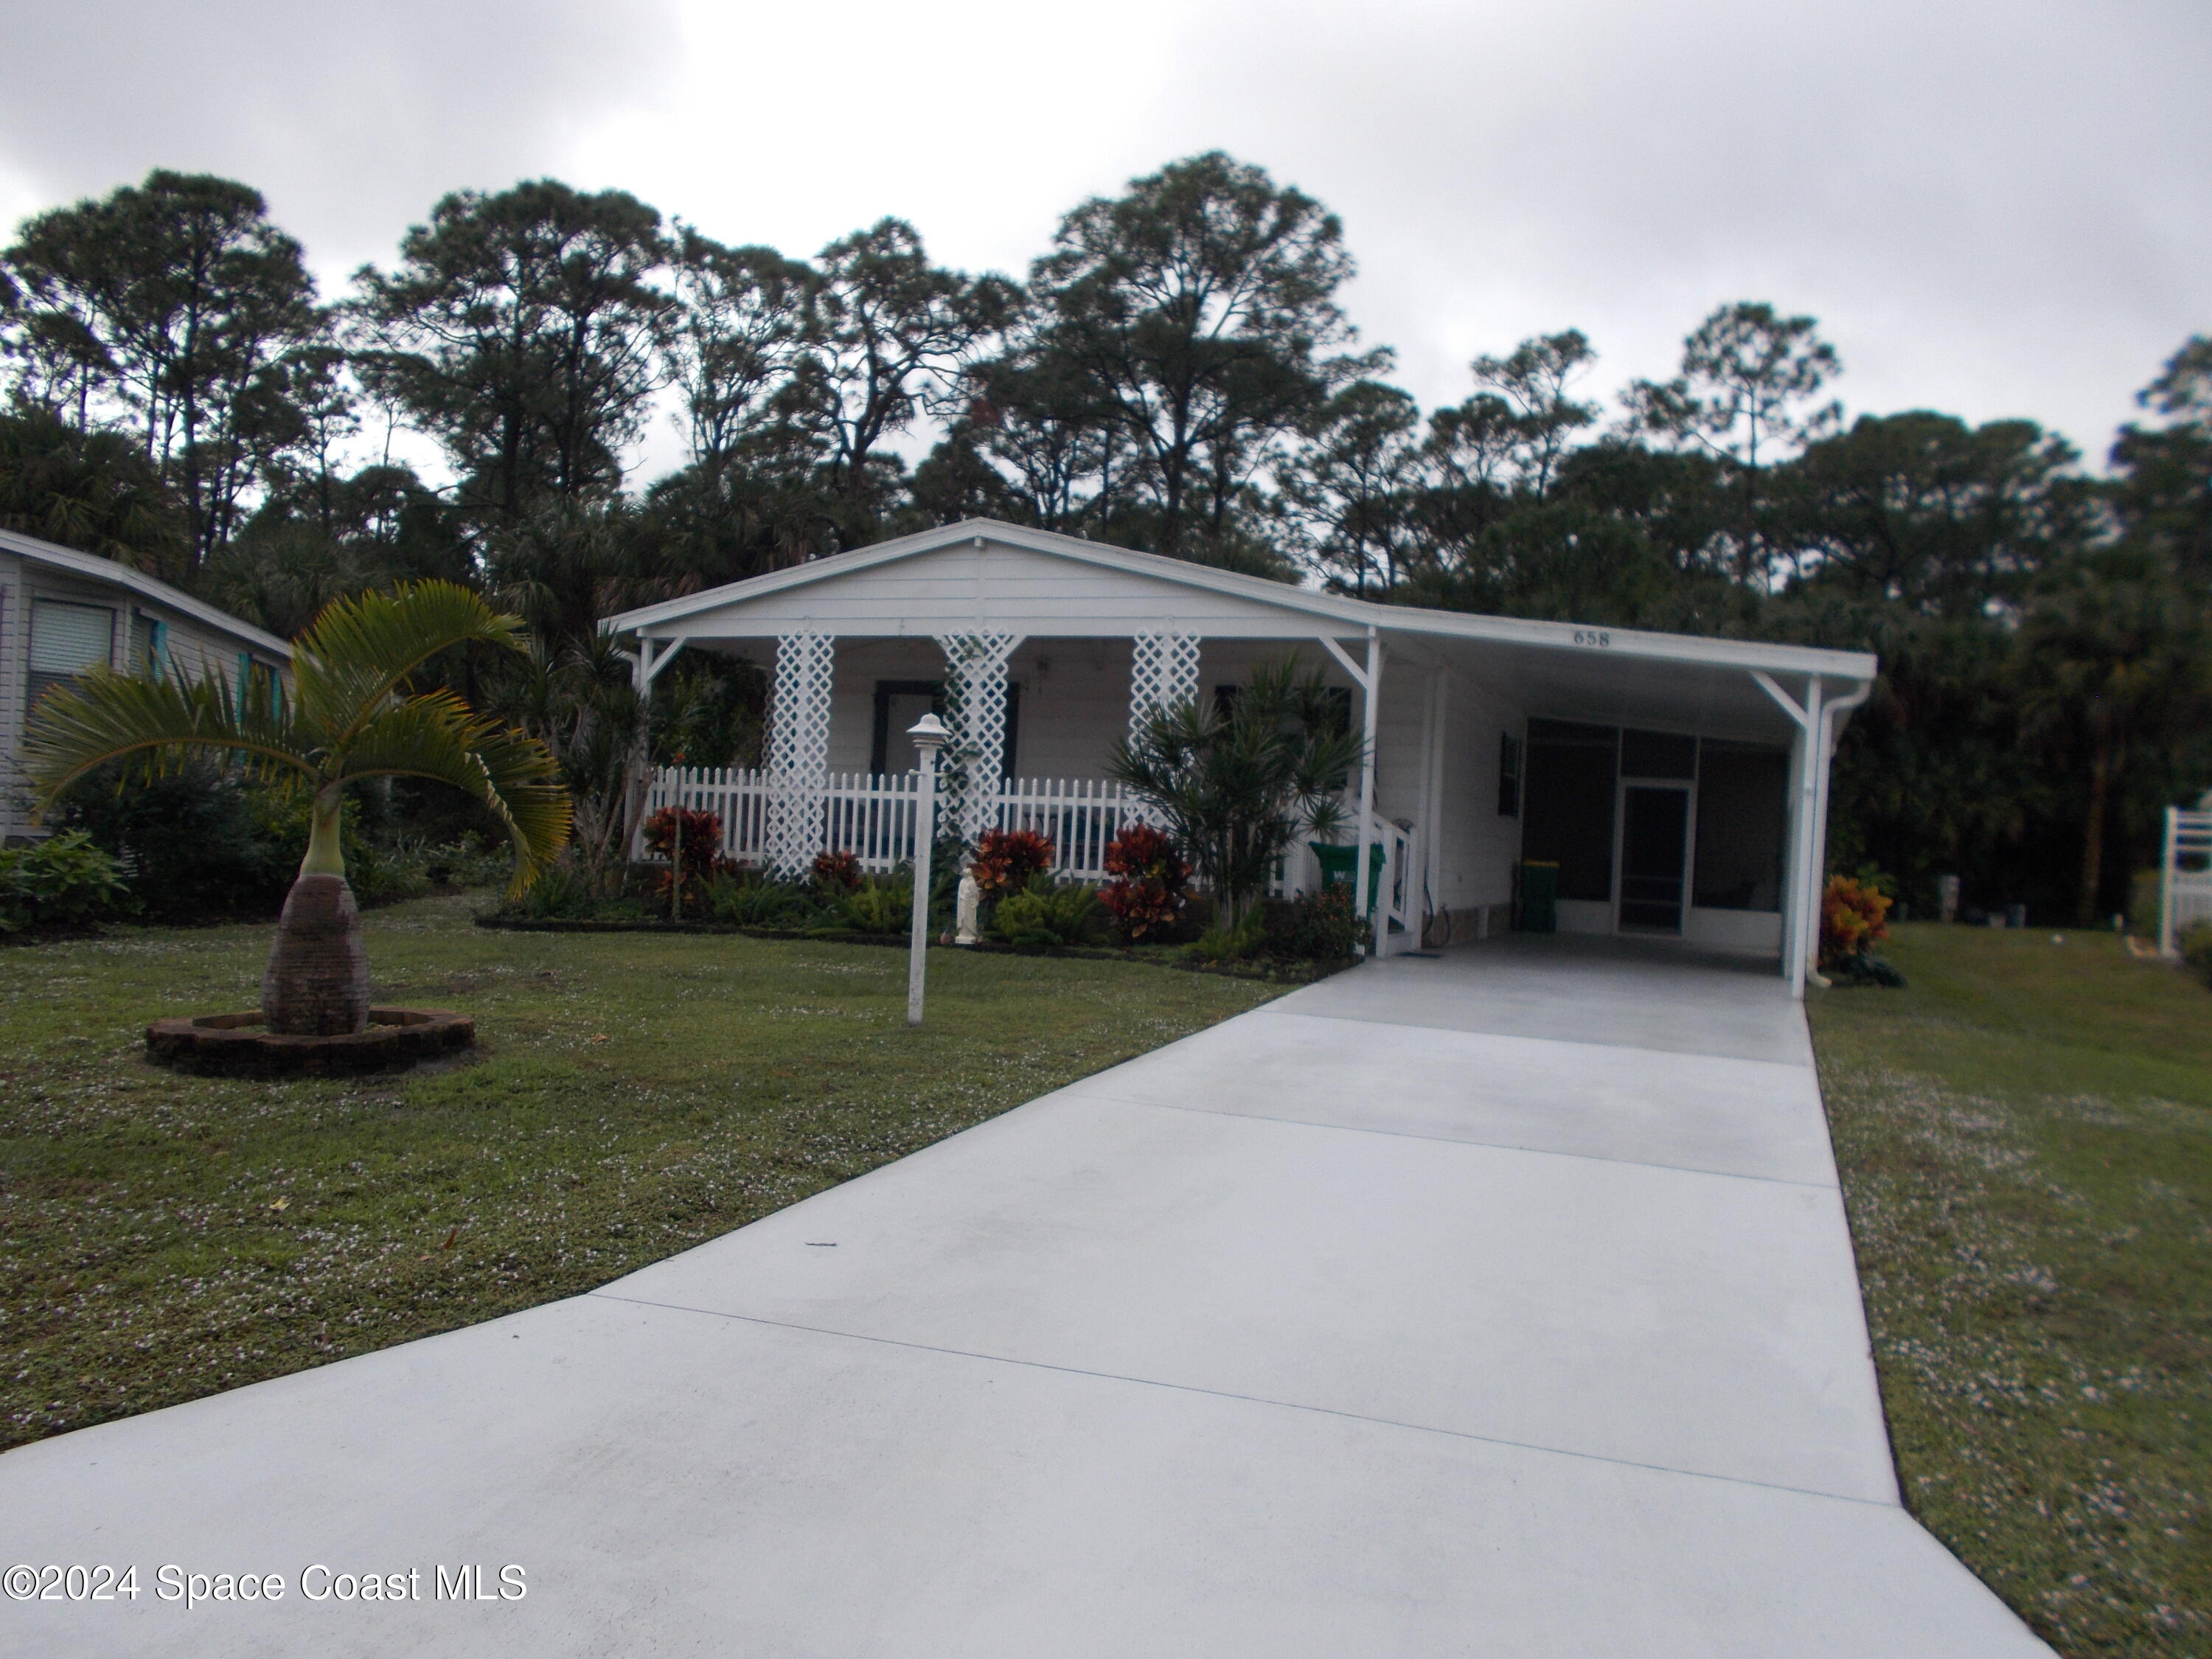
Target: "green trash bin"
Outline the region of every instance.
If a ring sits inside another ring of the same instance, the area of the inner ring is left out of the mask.
[[[1516,929],[1537,933],[1553,933],[1557,932],[1557,907],[1559,865],[1556,861],[1523,860],[1519,866],[1519,901]]]
[[[1338,845],[1316,842],[1308,843],[1319,863],[1323,889],[1340,884],[1352,884],[1358,859],[1357,845]],[[1370,875],[1368,897],[1368,915],[1371,918],[1377,900],[1386,859],[1386,849],[1378,842],[1370,844]]]

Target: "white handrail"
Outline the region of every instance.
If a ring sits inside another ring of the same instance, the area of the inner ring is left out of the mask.
[[[1419,864],[1415,831],[1402,827],[1394,821],[1370,817],[1371,841],[1386,849],[1376,902],[1376,955],[1389,956],[1420,948],[1421,896],[1418,890]]]

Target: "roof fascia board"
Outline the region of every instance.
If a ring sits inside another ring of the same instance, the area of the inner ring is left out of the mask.
[[[1869,653],[1425,610],[1316,593],[1262,579],[988,520],[970,520],[617,615],[601,622],[603,633],[643,632],[723,605],[744,603],[921,553],[987,540],[1255,602],[1270,608],[1337,621],[1361,636],[1369,625],[1389,633],[1480,641],[1607,655],[1872,681],[1878,659]]]
[[[208,625],[290,661],[291,644],[121,562],[64,547],[19,532],[0,530],[0,545],[19,556],[90,580],[124,586],[148,599],[178,610]]]

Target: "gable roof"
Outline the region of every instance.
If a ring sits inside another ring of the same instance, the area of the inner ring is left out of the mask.
[[[662,639],[716,637],[713,612],[729,617],[762,602],[846,581],[870,572],[970,544],[981,550],[994,544],[1209,598],[1206,611],[1241,613],[1256,623],[1273,615],[1305,636],[1364,635],[1370,626],[1382,633],[1586,653],[1599,643],[1606,656],[1870,682],[1878,665],[1872,654],[1796,646],[1439,611],[1350,599],[1069,536],[986,520],[970,519],[612,616],[600,623],[602,632]],[[886,604],[871,621],[842,631],[906,633],[932,631]]]
[[[0,529],[0,550],[84,579],[126,588],[148,600],[179,611],[204,624],[289,662],[292,656],[291,644],[151,576],[117,561],[70,549],[16,532]]]

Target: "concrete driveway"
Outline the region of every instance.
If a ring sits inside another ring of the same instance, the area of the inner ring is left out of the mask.
[[[47,1654],[693,1654],[785,1656],[2015,1656],[2048,1650],[1900,1509],[1803,1019],[1771,974],[1723,960],[1566,940],[1518,940],[1369,965],[1092,1079],[586,1297],[0,1456],[0,1564],[137,1563],[137,1601],[0,1603],[0,1650]],[[196,1573],[283,1573],[283,1600],[186,1606],[155,1593],[163,1564]],[[350,1572],[420,1600],[343,1600]]]

